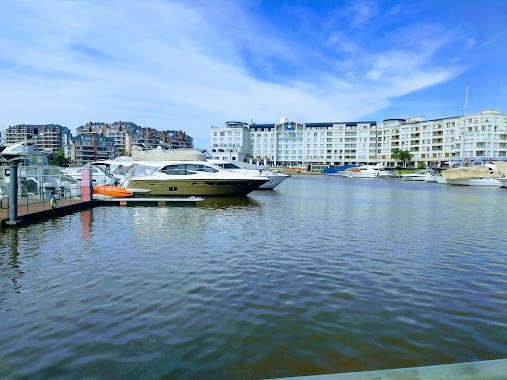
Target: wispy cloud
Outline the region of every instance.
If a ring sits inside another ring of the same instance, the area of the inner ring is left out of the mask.
[[[303,121],[357,120],[388,106],[394,98],[453,79],[466,68],[455,53],[451,61],[442,52],[455,42],[452,30],[435,22],[403,22],[388,27],[375,25],[375,18],[383,16],[397,18],[404,10],[401,4],[383,11],[373,2],[354,3],[320,12],[312,8],[285,9],[293,18],[272,18],[259,2],[186,2],[155,0],[149,2],[119,1],[98,2],[85,0],[40,2],[26,0],[3,2],[0,6],[0,21],[4,26],[0,39],[0,87],[0,102],[5,106],[1,124],[56,122],[73,128],[93,120],[108,121],[127,120],[159,129],[184,129],[196,138],[209,138],[210,125],[220,125],[230,119],[273,123],[282,115]]]
[[[352,3],[349,7],[347,12],[350,16],[350,24],[352,28],[361,28],[365,27],[367,23],[371,22],[377,13],[377,3],[373,1],[357,1]]]

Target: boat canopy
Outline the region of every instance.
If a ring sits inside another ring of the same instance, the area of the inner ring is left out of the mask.
[[[142,148],[138,146],[132,146],[132,156],[134,160],[151,161],[206,161],[206,153],[199,149],[188,148],[168,149],[164,149],[159,146],[157,148],[149,150],[142,150]]]
[[[491,166],[479,165],[481,166],[476,166],[455,168],[447,169],[442,172],[442,177],[447,180],[462,179],[476,179],[493,177],[494,178],[498,177],[499,174],[498,169]]]
[[[500,177],[507,177],[507,162],[503,161],[496,161],[492,163],[496,166],[499,172]]]

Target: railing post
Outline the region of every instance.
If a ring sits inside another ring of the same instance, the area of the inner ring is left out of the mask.
[[[21,222],[18,218],[17,202],[18,186],[18,164],[17,159],[9,162],[9,178],[10,184],[9,207],[9,219],[5,224],[11,225],[15,225]]]

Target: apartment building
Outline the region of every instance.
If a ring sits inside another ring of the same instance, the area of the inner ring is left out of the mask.
[[[131,122],[118,121],[111,124],[100,122],[89,122],[76,129],[77,137],[88,135],[92,137],[73,138],[69,129],[60,125],[51,124],[39,125],[33,125],[21,124],[4,128],[1,133],[2,143],[7,145],[22,141],[30,140],[35,142],[39,149],[55,154],[63,148],[66,157],[74,164],[79,164],[104,158],[113,158],[115,154],[123,154],[130,155],[134,145],[139,145],[149,149],[161,145],[170,148],[193,148],[193,138],[180,130],[159,131],[155,129],[141,127]],[[96,147],[97,151],[93,151]]]
[[[114,159],[117,153],[115,145],[114,139],[110,137],[106,137],[98,133],[92,132],[90,133],[84,133],[72,138],[72,148],[71,163],[75,165],[84,165],[88,162],[99,160],[103,160]]]
[[[413,156],[412,162],[413,166],[446,166],[451,162],[461,163],[470,165],[490,161],[507,159],[507,116],[494,109],[486,109],[479,113],[433,120],[427,120],[423,117],[404,119],[392,119],[384,120],[384,126],[379,130],[378,155],[382,161],[392,161],[391,152],[393,148],[410,151]]]
[[[225,122],[225,127],[212,126],[211,144],[210,151],[214,158],[227,161],[245,161],[251,157],[250,129],[248,123],[233,121]]]
[[[131,155],[132,146],[137,145],[142,146],[148,149],[161,145],[172,148],[193,148],[193,138],[189,136],[184,132],[175,130],[161,131],[151,128],[147,128],[139,126],[132,122],[117,121],[111,124],[100,122],[89,122],[83,126],[77,128],[77,134],[96,133],[113,139],[116,150],[127,155]]]
[[[174,148],[193,148],[193,138],[185,133],[184,131],[180,130],[167,130],[161,132],[161,140],[165,143],[167,147]]]
[[[343,162],[352,163],[360,160],[366,162],[376,162],[376,151],[377,123],[372,121],[359,122],[303,123],[282,118],[278,124],[251,124],[236,122],[231,126],[228,122],[223,128],[213,127],[212,131],[210,152],[215,158],[230,160],[230,156],[242,161],[250,159],[274,166],[287,167],[297,166],[317,170]]]
[[[273,166],[301,166],[315,171],[331,165],[362,164],[370,164],[381,162],[392,168],[398,164],[392,154],[393,149],[408,150],[413,156],[412,161],[406,164],[411,167],[444,167],[453,162],[471,164],[494,160],[507,160],[507,116],[494,109],[488,109],[479,113],[432,120],[426,120],[424,116],[402,119],[386,119],[379,127],[375,121],[353,122],[303,123],[282,118],[278,124],[250,124],[238,122],[229,122],[223,127],[212,127],[212,131],[210,152],[216,158],[227,160],[246,160],[251,159],[263,162]]]

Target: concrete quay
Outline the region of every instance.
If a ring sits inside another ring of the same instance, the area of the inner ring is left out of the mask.
[[[395,369],[346,373],[284,378],[279,378],[276,380],[371,380],[454,380],[502,380],[507,379],[507,359],[499,359],[495,360],[491,360],[428,366]]]

